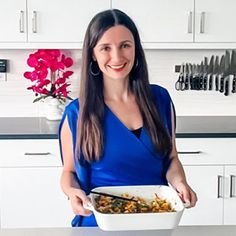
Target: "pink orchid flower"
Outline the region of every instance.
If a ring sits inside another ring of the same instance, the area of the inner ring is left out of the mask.
[[[65,101],[66,98],[72,99],[67,95],[71,92],[68,91],[69,83],[67,82],[69,78],[73,73],[73,71],[66,71],[65,68],[69,68],[73,65],[73,61],[71,57],[67,57],[63,54],[62,54],[60,50],[56,49],[40,49],[35,52],[29,55],[27,61],[27,65],[33,68],[33,71],[27,71],[24,73],[24,77],[34,83],[33,85],[27,88],[28,89],[34,91],[36,96],[41,95],[40,97],[35,99],[34,102],[49,96],[57,98],[62,101]]]

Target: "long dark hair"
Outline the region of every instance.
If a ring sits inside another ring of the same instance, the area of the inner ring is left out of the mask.
[[[163,125],[151,91],[148,77],[147,64],[137,28],[131,18],[121,11],[116,9],[112,9],[101,12],[94,16],[88,26],[85,36],[82,55],[82,64],[80,90],[80,94],[79,98],[80,106],[77,136],[78,140],[77,147],[77,151],[83,154],[85,160],[90,162],[99,160],[103,152],[103,130],[104,110],[103,87],[103,82],[102,75],[96,62],[93,61],[93,49],[106,30],[117,25],[122,25],[129,29],[134,38],[135,44],[135,58],[134,65],[129,75],[129,89],[133,92],[140,110],[143,120],[144,126],[149,133],[157,151],[166,154],[170,152],[171,148],[171,140],[169,135]]]

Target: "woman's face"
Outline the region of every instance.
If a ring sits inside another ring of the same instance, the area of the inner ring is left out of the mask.
[[[104,79],[124,79],[128,78],[128,76],[133,66],[135,57],[135,44],[133,36],[131,32],[125,26],[119,25],[111,28],[104,32],[103,36],[101,38],[97,43],[93,50],[93,57],[97,62],[101,71],[102,71]]]

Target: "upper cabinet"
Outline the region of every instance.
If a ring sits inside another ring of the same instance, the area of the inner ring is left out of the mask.
[[[5,43],[7,49],[8,45],[11,49],[11,44],[6,43],[24,43],[22,47],[26,47],[30,45],[37,48],[43,45],[43,47],[57,47],[64,44],[70,47],[70,43],[75,43],[75,47],[79,47],[82,43],[88,23],[97,12],[110,8],[110,0],[101,0],[97,1],[93,0],[69,0],[71,1],[63,0],[9,0],[2,4],[0,10],[0,24],[1,30],[0,39],[0,43]],[[12,44],[12,46],[16,45],[18,44]],[[20,44],[17,45],[21,47]]]
[[[1,31],[0,38],[0,42],[26,42],[27,38],[26,30],[26,15],[27,17],[26,11],[27,13],[26,4],[26,0],[8,0],[1,4],[0,9],[0,27]]]
[[[232,0],[227,0],[227,5],[224,0],[220,0],[216,1],[212,0],[142,0],[138,1],[132,0],[112,0],[112,8],[117,8],[123,10],[134,19],[139,29],[141,38],[146,48],[227,48],[235,48],[236,44],[236,31],[234,30],[234,18],[236,6],[236,1]]]
[[[69,0],[71,1],[63,0],[28,0],[28,42],[82,42],[84,37],[87,26],[89,22],[96,13],[103,10],[110,8],[110,0],[100,0],[95,2],[95,0]]]
[[[95,14],[103,10],[111,8],[117,8],[122,10],[128,14],[136,23],[140,33],[141,39],[145,48],[165,48],[169,49],[174,48],[210,48],[217,49],[236,48],[236,31],[234,30],[234,14],[236,7],[236,1],[232,0],[227,0],[227,4],[222,0],[215,1],[211,0],[131,0],[127,1],[125,0],[69,0],[8,0],[1,5],[0,12],[0,25],[1,29],[0,40],[0,48],[73,48],[82,48],[83,40],[87,26],[90,21]]]
[[[145,43],[176,42],[193,42],[193,31],[192,27],[193,20],[192,18],[194,6],[194,1],[188,0],[138,0],[140,1],[132,0],[127,1],[125,0],[112,0],[112,8],[117,8],[127,13],[135,22],[137,26],[140,33],[141,40]]]
[[[236,6],[236,0],[226,0],[228,1],[220,0],[216,1],[212,0],[195,0],[195,42],[214,42],[212,43],[222,42],[227,43],[236,42],[235,18]]]

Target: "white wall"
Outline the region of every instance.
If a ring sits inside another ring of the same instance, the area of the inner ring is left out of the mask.
[[[174,65],[178,64],[179,66],[182,62],[199,63],[205,55],[209,58],[212,54],[221,56],[225,52],[222,50],[147,50],[146,53],[148,64],[151,83],[155,83],[166,87],[169,91],[176,107],[177,115],[236,115],[236,94],[225,97],[222,93],[214,91],[176,91],[174,87],[175,82],[179,74],[174,72]],[[0,59],[9,59],[9,72],[7,75],[7,82],[3,81],[3,78],[0,78],[0,117],[6,117],[17,116],[22,117],[39,116],[43,114],[42,109],[44,108],[38,103],[32,103],[35,97],[33,91],[25,89],[31,85],[31,82],[23,77],[23,73],[27,70],[30,70],[26,63],[27,58],[29,54],[36,50],[0,50]],[[72,93],[71,96],[75,98],[78,92],[80,72],[81,52],[80,50],[63,50],[68,56],[72,56],[75,63],[72,69],[74,73],[70,80]]]

